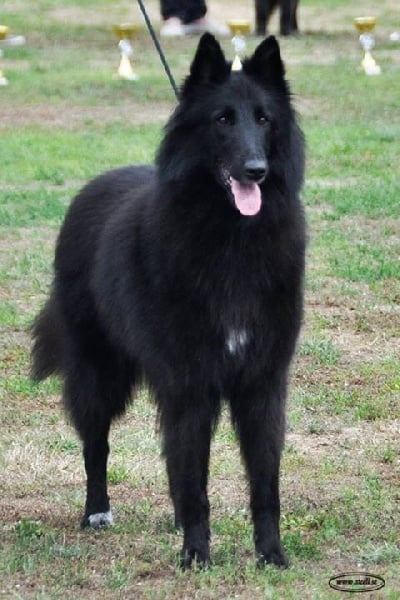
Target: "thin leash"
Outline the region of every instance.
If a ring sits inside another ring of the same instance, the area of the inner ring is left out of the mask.
[[[159,56],[169,80],[176,97],[179,101],[179,91],[162,48],[156,34],[145,7],[143,0],[138,0],[139,6],[155,46],[158,52]]]

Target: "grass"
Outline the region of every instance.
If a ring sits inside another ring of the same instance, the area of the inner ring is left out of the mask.
[[[2,6],[0,20],[28,37],[26,46],[7,50],[1,64],[11,84],[0,90],[0,372],[0,468],[3,475],[0,481],[0,596],[7,598],[161,598],[322,599],[340,597],[327,583],[338,572],[367,571],[383,576],[387,585],[373,597],[396,599],[400,590],[400,565],[398,493],[400,408],[399,349],[400,206],[397,169],[399,46],[387,41],[395,26],[396,2],[384,0],[379,4],[376,57],[382,68],[381,76],[369,79],[357,70],[361,52],[351,19],[372,9],[366,0],[360,0],[356,8],[344,0],[329,1],[303,0],[300,6],[300,25],[306,36],[280,42],[307,140],[307,176],[304,195],[309,225],[309,239],[305,321],[290,389],[287,440],[282,469],[282,537],[293,566],[287,571],[255,568],[247,489],[235,437],[224,414],[213,443],[210,473],[213,566],[205,572],[180,573],[176,564],[182,536],[174,531],[159,440],[154,427],[155,413],[145,391],[112,431],[109,476],[116,526],[105,532],[80,531],[78,524],[84,501],[84,475],[79,442],[59,409],[60,385],[55,379],[36,387],[29,380],[29,324],[49,291],[55,236],[71,197],[89,178],[106,169],[132,162],[152,161],[174,98],[147,33],[142,31],[135,42],[139,81],[132,85],[113,78],[119,55],[109,27],[114,22],[141,18],[130,2],[39,0],[34,4],[19,0]],[[197,40],[165,41],[165,48],[177,81],[185,75]],[[210,11],[221,20],[232,11],[227,0],[213,0]],[[249,3],[235,4],[235,16],[253,18]],[[158,2],[146,2],[154,21],[158,19]],[[249,38],[249,51],[257,43]],[[231,52],[229,39],[223,46]]]

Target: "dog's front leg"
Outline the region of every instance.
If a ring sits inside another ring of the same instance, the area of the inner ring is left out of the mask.
[[[262,394],[262,385],[258,383],[257,392],[248,390],[243,392],[232,403],[232,417],[240,439],[241,451],[247,470],[250,486],[250,504],[254,528],[254,538],[257,561],[259,566],[269,563],[285,568],[290,564],[281,544],[279,526],[280,513],[279,478],[280,460],[284,434],[284,390],[280,389],[278,385],[269,384],[268,391]]]
[[[181,568],[190,568],[194,560],[199,567],[207,566],[210,561],[209,542],[210,538],[209,521],[209,504],[207,494],[208,470],[211,435],[214,421],[214,406],[207,400],[195,398],[190,394],[178,399],[166,398],[160,403],[161,413],[161,423],[164,439],[164,452],[166,459],[170,490],[175,512],[175,525],[183,527],[184,540],[181,555]]]

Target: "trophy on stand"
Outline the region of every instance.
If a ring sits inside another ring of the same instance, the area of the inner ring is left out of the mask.
[[[0,59],[3,55],[2,47],[15,47],[20,46],[25,44],[25,37],[21,35],[9,35],[9,27],[4,25],[0,25]],[[0,67],[0,86],[4,86],[8,85],[8,81]]]
[[[250,21],[241,19],[233,19],[226,22],[233,36],[232,41],[235,53],[235,57],[232,66],[232,71],[237,71],[241,70],[242,66],[241,59],[245,53],[246,45],[245,35],[248,35],[250,32]]]
[[[381,73],[381,69],[372,56],[371,51],[375,44],[375,39],[373,34],[377,21],[376,17],[370,16],[355,18],[354,21],[355,26],[360,33],[359,40],[364,52],[364,56],[361,62],[361,66],[367,75],[376,75]]]
[[[9,31],[8,27],[4,25],[0,25],[0,43],[4,41],[8,35]],[[0,86],[4,86],[8,85],[8,81],[4,75],[3,71],[2,70],[0,66]],[[0,58],[2,58],[3,54],[1,47],[0,48]]]
[[[117,73],[120,78],[130,81],[134,81],[138,78],[133,69],[131,62],[131,58],[133,55],[133,49],[131,41],[139,29],[139,26],[133,23],[127,23],[123,24],[113,26],[113,31],[119,41],[118,45],[121,55],[120,62]]]

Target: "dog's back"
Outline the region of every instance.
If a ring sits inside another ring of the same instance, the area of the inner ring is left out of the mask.
[[[68,336],[70,323],[76,322],[79,326],[84,322],[95,321],[96,305],[90,288],[95,258],[101,236],[111,217],[126,203],[133,205],[140,190],[149,189],[154,184],[156,176],[156,168],[147,166],[133,166],[113,170],[101,175],[87,184],[76,197],[65,218],[57,243],[55,262],[55,279],[51,296],[32,326],[33,343],[31,372],[33,380],[40,381],[53,374],[64,375],[68,365]]]

